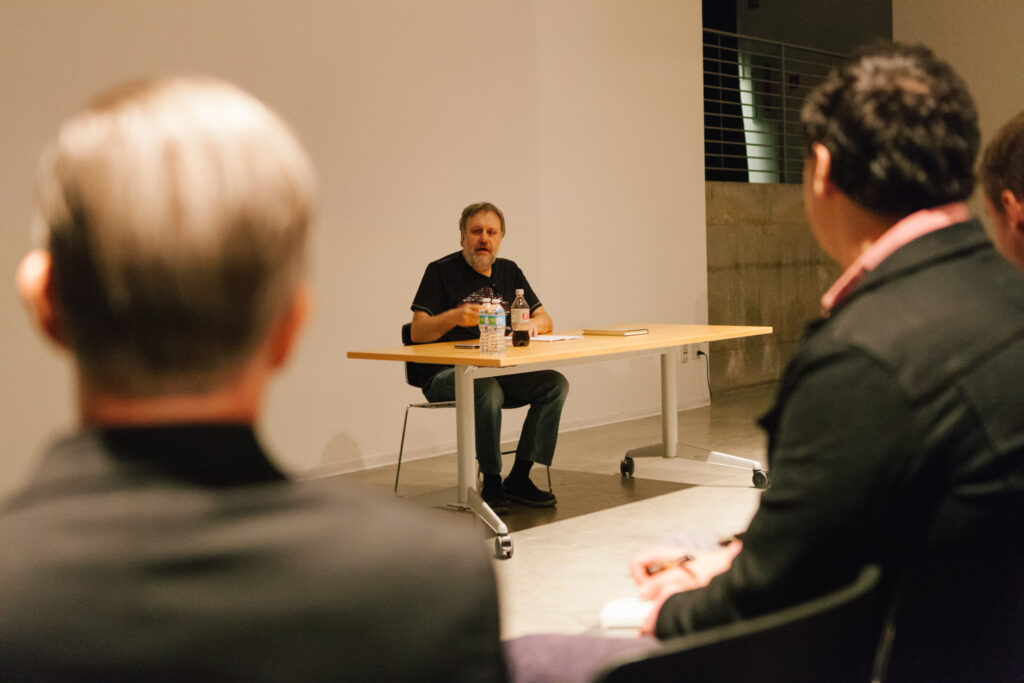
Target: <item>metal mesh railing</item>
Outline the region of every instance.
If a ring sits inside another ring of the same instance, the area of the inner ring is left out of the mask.
[[[807,93],[835,67],[850,59],[845,55],[709,29],[703,29],[705,148],[705,176],[707,180],[773,183],[800,183],[803,157],[803,142],[799,119],[800,109]]]

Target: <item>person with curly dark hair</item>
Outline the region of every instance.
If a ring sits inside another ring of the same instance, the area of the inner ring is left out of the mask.
[[[1024,277],[997,253],[979,221],[970,217],[964,202],[974,188],[979,135],[976,112],[966,86],[949,65],[922,46],[888,45],[869,49],[832,74],[810,94],[801,114],[807,137],[803,181],[806,214],[817,241],[845,271],[822,299],[823,317],[811,325],[779,384],[775,405],[760,421],[767,432],[771,481],[741,541],[710,549],[667,547],[640,553],[631,562],[632,575],[652,607],[642,631],[663,640],[772,612],[822,596],[851,583],[868,564],[882,567],[888,623],[879,625],[879,674],[887,681],[1019,681],[1024,673],[1024,549],[1017,540],[1024,537],[1024,306]],[[535,671],[541,647],[577,653],[587,648],[529,637],[505,644],[515,680],[548,680]],[[622,648],[593,642],[594,659]]]

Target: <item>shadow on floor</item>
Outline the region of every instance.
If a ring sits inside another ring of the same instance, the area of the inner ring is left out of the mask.
[[[511,533],[619,506],[692,487],[688,484],[640,478],[551,469],[552,488],[558,499],[558,505],[553,508],[534,508],[512,502],[509,513],[501,517]],[[448,511],[452,514],[470,514],[443,507],[449,502],[454,502],[456,495],[456,487],[449,487],[442,490],[411,497],[411,501]],[[543,470],[532,474],[533,481],[542,489],[548,486]]]

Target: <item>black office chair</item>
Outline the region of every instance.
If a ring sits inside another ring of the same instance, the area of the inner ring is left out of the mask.
[[[935,553],[920,551],[914,553],[893,591],[894,599],[890,612],[893,627],[881,680],[885,683],[949,682],[996,683],[1024,680],[1024,555],[1014,547],[1021,535],[1021,523],[1003,525],[993,522],[989,528],[979,532],[974,543]],[[939,524],[949,521],[941,518]]]
[[[413,408],[427,409],[454,408],[456,404],[455,401],[444,401],[442,402],[423,402],[411,403],[406,406],[395,478],[394,491],[397,495],[401,466],[403,457],[409,410]],[[405,370],[406,382],[411,386],[422,389],[422,382],[420,378],[424,376],[424,372],[434,372],[429,364],[411,363],[405,363]],[[408,346],[416,344],[411,340],[411,323],[405,323],[402,327],[401,335],[403,345]],[[502,451],[503,455],[515,453],[515,449]],[[548,467],[548,487],[551,491],[550,470]]]
[[[872,680],[875,655],[880,637],[883,614],[879,567],[866,567],[853,583],[825,596],[768,614],[667,641],[663,650],[622,660],[606,668],[596,679],[597,683],[624,683],[686,680],[731,683],[782,681],[789,683],[866,683]]]

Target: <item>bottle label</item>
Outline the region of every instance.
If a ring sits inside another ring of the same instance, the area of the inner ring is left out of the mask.
[[[529,313],[529,309],[513,309],[510,317],[511,319],[511,323],[514,329],[525,329],[528,327],[530,318]]]

